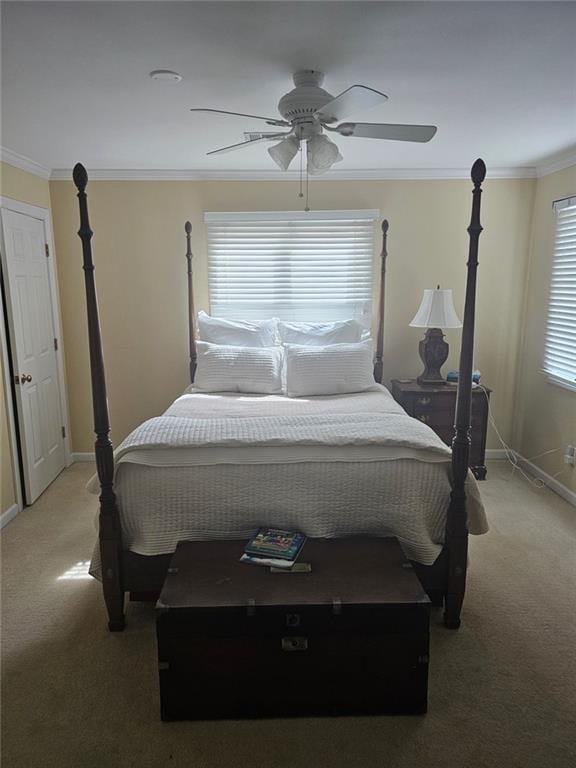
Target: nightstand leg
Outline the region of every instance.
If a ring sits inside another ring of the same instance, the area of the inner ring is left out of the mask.
[[[481,481],[486,479],[487,473],[487,469],[485,465],[478,465],[480,466],[471,467],[471,470],[477,480]]]

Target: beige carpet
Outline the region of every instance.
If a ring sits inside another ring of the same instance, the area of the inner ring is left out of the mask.
[[[576,766],[576,510],[551,492],[533,489],[501,462],[494,462],[482,487],[492,528],[487,536],[471,539],[471,569],[461,631],[444,630],[439,612],[433,616],[429,712],[426,716],[162,724],[159,717],[153,608],[130,604],[126,632],[112,635],[107,632],[99,585],[89,579],[59,578],[91,556],[95,500],[83,490],[92,466],[75,464],[62,475],[33,507],[23,512],[3,531],[3,653],[2,764],[4,768],[171,766],[285,768],[359,766],[453,767],[566,768]]]

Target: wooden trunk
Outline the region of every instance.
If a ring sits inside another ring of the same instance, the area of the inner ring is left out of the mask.
[[[299,561],[311,564],[311,573],[273,573],[267,568],[239,563],[244,542],[183,542],[178,545],[159,602],[157,627],[162,720],[324,715],[425,713],[427,706],[427,693],[430,603],[396,539],[356,539],[308,540]]]

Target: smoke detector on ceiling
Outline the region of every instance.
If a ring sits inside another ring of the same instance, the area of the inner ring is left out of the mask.
[[[158,69],[160,70],[154,70],[149,73],[150,78],[161,81],[172,82],[179,82],[183,79],[181,75],[175,71]]]

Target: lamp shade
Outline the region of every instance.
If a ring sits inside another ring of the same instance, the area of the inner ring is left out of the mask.
[[[290,136],[279,143],[269,148],[268,152],[279,167],[283,170],[287,170],[291,162],[297,154],[299,146],[299,142],[294,136]]]
[[[456,313],[453,302],[452,289],[425,289],[419,309],[410,324],[413,327],[436,328],[454,328],[461,327],[462,324]]]

